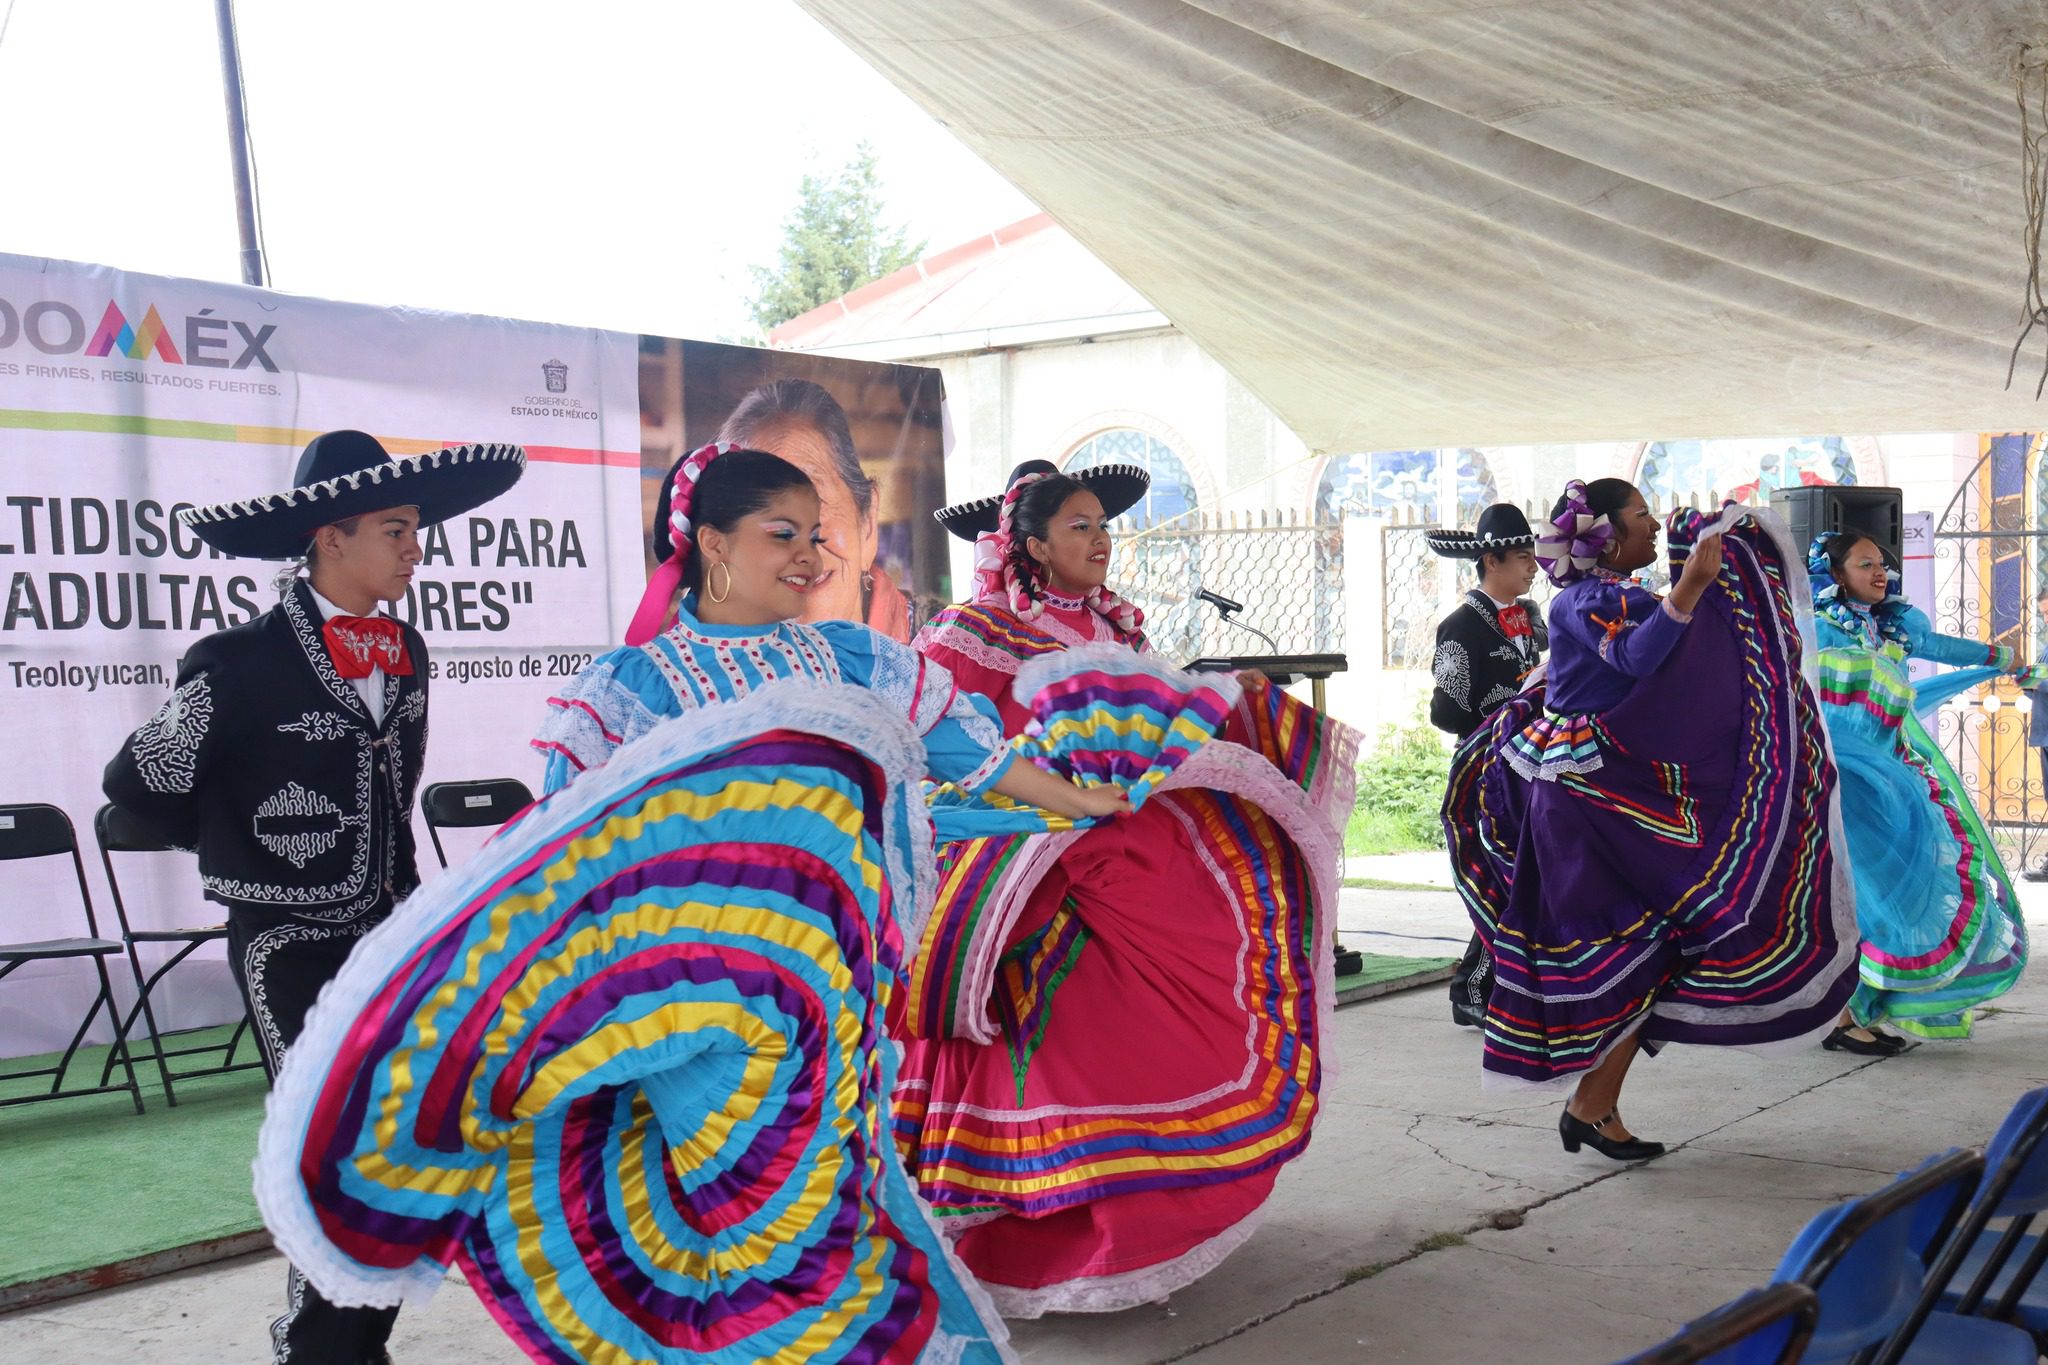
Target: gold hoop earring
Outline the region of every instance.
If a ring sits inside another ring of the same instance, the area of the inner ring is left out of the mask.
[[[712,564],[712,570],[724,570],[725,575],[723,592],[710,591],[709,578],[707,573],[707,590],[710,594],[710,601],[716,604],[722,604],[730,595],[732,577],[729,566],[722,561]]]

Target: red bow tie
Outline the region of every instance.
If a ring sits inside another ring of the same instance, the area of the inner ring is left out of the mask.
[[[413,671],[402,628],[399,623],[388,617],[335,616],[324,623],[323,632],[333,664],[342,678],[351,680],[368,678],[377,667],[392,675],[410,675]]]
[[[1533,635],[1533,631],[1525,608],[1518,604],[1499,610],[1498,615],[1498,624],[1503,635],[1510,640],[1520,637]]]

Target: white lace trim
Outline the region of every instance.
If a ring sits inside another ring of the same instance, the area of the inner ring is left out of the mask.
[[[533,741],[537,747],[562,751],[585,771],[604,765],[617,748],[650,732],[662,719],[629,687],[617,681],[615,664],[601,659],[585,669],[557,695],[549,699],[549,710]],[[695,708],[694,701],[678,691],[685,713]]]
[[[937,876],[929,854],[930,828],[917,793],[924,768],[922,746],[901,719],[865,690],[792,679],[769,684],[748,697],[690,716],[687,724],[663,724],[642,742],[621,749],[596,777],[586,775],[563,797],[549,798],[480,853],[412,895],[358,944],[337,976],[323,987],[297,1042],[289,1050],[268,1100],[254,1169],[257,1203],[280,1251],[336,1306],[378,1306],[427,1301],[444,1278],[445,1266],[425,1261],[394,1269],[369,1268],[352,1259],[327,1239],[299,1180],[298,1163],[311,1111],[344,1039],[367,1003],[414,950],[508,867],[586,822],[608,792],[629,792],[665,768],[776,728],[793,729],[842,743],[880,765],[890,792],[882,813],[885,863],[908,944],[916,942]],[[909,868],[896,846],[907,838],[917,865]]]
[[[1235,707],[1242,697],[1242,687],[1232,675],[1220,673],[1190,674],[1112,640],[1078,644],[1067,650],[1034,658],[1018,669],[1013,691],[1014,698],[1027,707],[1036,694],[1049,686],[1085,671],[1148,675],[1180,690],[1207,689],[1220,694],[1226,710]]]
[[[1262,1207],[1179,1257],[1153,1266],[1117,1274],[1077,1279],[1032,1290],[985,1281],[989,1296],[1007,1319],[1035,1319],[1049,1312],[1113,1313],[1157,1301],[1209,1274],[1255,1234],[1265,1212]]]

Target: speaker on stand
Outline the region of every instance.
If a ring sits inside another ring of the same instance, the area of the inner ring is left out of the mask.
[[[1870,536],[1887,555],[1895,568],[1902,564],[1903,536],[1903,497],[1899,488],[1852,485],[1815,485],[1779,489],[1772,492],[1769,505],[1785,519],[1795,544],[1804,550],[1816,535],[1826,531],[1854,530]]]

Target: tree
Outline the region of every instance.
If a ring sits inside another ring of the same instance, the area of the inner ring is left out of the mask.
[[[882,221],[884,210],[873,149],[863,141],[843,168],[831,175],[806,174],[801,182],[797,207],[785,224],[777,267],[751,267],[757,292],[749,311],[763,332],[918,259],[926,247],[923,241],[911,245],[903,228],[889,229]]]

